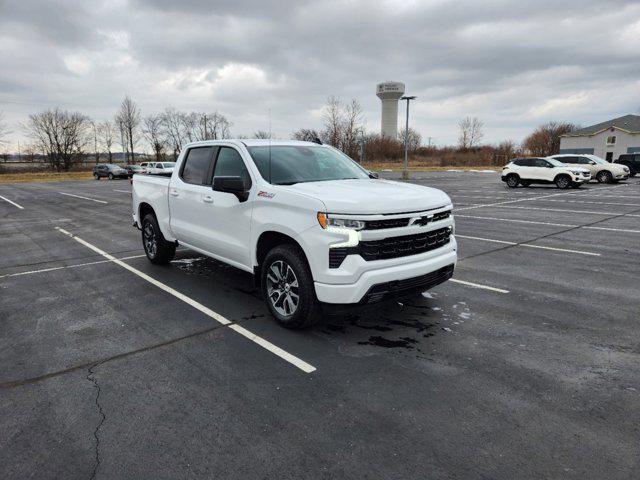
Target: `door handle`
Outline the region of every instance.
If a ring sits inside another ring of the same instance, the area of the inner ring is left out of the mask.
[[[213,203],[213,196],[211,195],[204,195],[203,198],[203,202],[209,203]]]
[[[179,194],[179,193],[178,189],[170,189],[170,194],[173,196],[178,196]]]

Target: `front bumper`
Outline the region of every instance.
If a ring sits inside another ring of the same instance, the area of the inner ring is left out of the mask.
[[[575,175],[571,175],[572,181],[572,182],[577,183],[587,183],[591,180],[591,176]]]
[[[414,287],[423,291],[450,278],[450,274],[442,270],[442,275],[434,274],[432,278],[427,278],[428,275],[449,267],[451,274],[457,261],[456,244],[455,239],[452,235],[450,243],[438,249],[419,255],[403,258],[404,263],[363,271],[355,283],[339,284],[334,284],[315,282],[315,289],[318,300],[324,303],[335,304],[345,304],[370,303],[385,299],[390,295],[401,294]],[[414,278],[417,283],[412,285]]]

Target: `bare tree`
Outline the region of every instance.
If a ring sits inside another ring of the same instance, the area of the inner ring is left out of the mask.
[[[164,152],[166,145],[166,139],[163,135],[163,115],[151,115],[144,118],[142,131],[145,138],[151,147],[155,155],[157,161],[163,161],[165,156]]]
[[[184,141],[182,126],[181,113],[173,108],[168,108],[161,114],[163,127],[164,135],[168,144],[172,150],[174,161],[182,148]]]
[[[253,138],[258,139],[268,139],[272,138],[272,134],[266,131],[258,130],[260,131],[256,131],[253,135]]]
[[[8,129],[7,125],[4,121],[4,114],[1,110],[0,113],[0,144],[5,143],[5,136],[10,133]]]
[[[422,141],[422,136],[415,130],[409,127],[408,132],[408,148],[409,152],[416,152],[421,145]],[[398,139],[404,144],[405,133],[405,129],[401,129],[398,133]]]
[[[324,122],[324,127],[323,135],[326,142],[339,149],[342,135],[342,130],[344,119],[342,109],[342,104],[339,98],[331,95],[328,99],[323,111],[322,117]]]
[[[358,139],[362,137],[364,133],[362,114],[362,109],[358,101],[353,98],[350,103],[345,106],[344,110],[341,140],[339,148],[352,158],[358,158],[359,154],[359,141]]]
[[[460,131],[459,138],[459,147],[463,150],[478,146],[484,135],[483,131],[484,123],[476,117],[466,117],[459,122],[459,127]]]
[[[42,151],[46,154],[52,167],[59,171],[63,170],[67,171],[74,163],[82,157],[84,148],[88,140],[87,132],[90,122],[86,116],[78,112],[68,112],[57,108],[39,113],[30,115],[26,127],[27,132],[34,140]]]
[[[302,141],[306,141],[315,142],[319,140],[321,135],[317,130],[313,129],[307,129],[303,128],[291,134],[292,139]]]
[[[116,116],[116,122],[121,125],[129,148],[129,152],[132,164],[135,160],[134,148],[138,140],[137,136],[141,118],[139,109],[134,101],[127,95],[124,99],[121,104],[120,110]]]
[[[545,156],[557,154],[560,148],[560,139],[562,135],[569,133],[578,128],[576,125],[564,122],[550,122],[540,126],[530,135],[523,141],[523,147],[534,155],[541,156]]]
[[[94,156],[96,165],[100,159],[99,136],[99,128],[95,121],[91,120],[90,119],[91,133],[93,144]]]
[[[126,134],[126,129],[124,123],[120,117],[117,114],[114,121],[117,131],[118,138],[117,140],[121,147],[121,151],[123,155],[122,161],[127,162],[129,157],[129,153],[128,138]]]
[[[113,154],[112,150],[114,142],[114,136],[116,132],[115,128],[113,124],[107,120],[99,124],[98,125],[98,136],[100,144],[106,149],[109,163],[112,163],[113,158]]]

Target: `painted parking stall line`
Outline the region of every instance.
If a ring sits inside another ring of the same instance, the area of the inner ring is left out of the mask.
[[[456,238],[461,238],[480,241],[495,243],[514,246],[519,246],[523,247],[554,251],[578,254],[590,256],[601,256],[601,254],[592,252],[585,251],[544,246],[525,243],[521,243],[501,240],[495,239],[491,239],[480,237],[468,236],[456,234]]]
[[[0,195],[0,199],[1,199],[18,208],[19,209],[23,209],[25,208],[15,202],[5,197]]]
[[[476,283],[457,279],[451,278],[450,281],[456,283],[474,288],[487,290],[503,294],[508,294],[509,290],[502,289],[495,287],[490,286]]]
[[[95,261],[69,265],[32,270],[27,271],[8,274],[0,275],[0,279],[4,278],[21,276],[35,274],[44,273],[61,270],[81,267],[94,265],[106,263],[110,263],[112,260],[98,260],[100,261]],[[134,255],[132,256],[122,257],[118,260],[125,260],[141,258],[147,255]]]
[[[306,373],[311,373],[317,369],[308,363],[277,346],[265,339],[251,332],[245,328],[233,323],[225,317],[193,299],[124,262],[120,260],[90,243],[59,227],[55,227],[55,229],[68,236],[84,246],[101,255],[112,262],[118,265],[191,306],[221,324],[226,326],[296,367]]]
[[[101,200],[100,200],[93,198],[78,195],[62,192],[57,192],[60,194],[68,196],[82,199],[92,201],[97,203],[106,204],[109,202]]]

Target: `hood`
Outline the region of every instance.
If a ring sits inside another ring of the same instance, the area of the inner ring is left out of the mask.
[[[618,172],[619,174],[626,173],[629,169],[625,166],[621,164],[610,163],[610,164],[605,166],[605,167],[611,169],[613,173],[614,172]]]
[[[324,203],[328,213],[357,214],[382,214],[412,212],[440,207],[451,204],[450,197],[440,190],[429,187],[380,179],[352,179],[348,180],[341,180],[301,183],[284,187],[293,192],[297,192],[318,199]]]
[[[565,167],[561,167],[573,171],[577,171],[586,173],[590,173],[590,170],[586,168],[572,165],[566,165]]]

